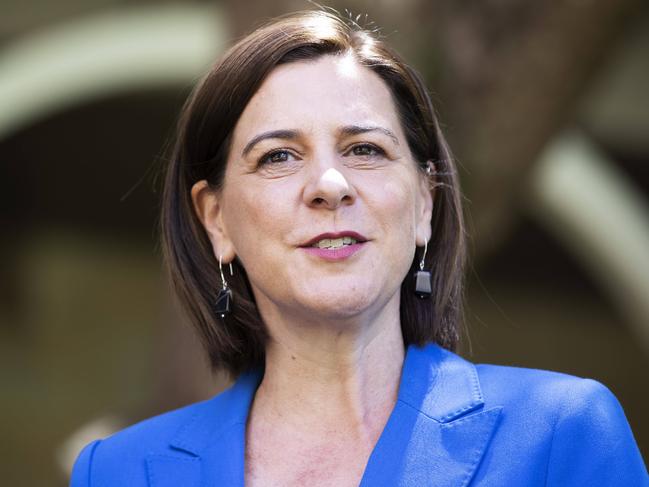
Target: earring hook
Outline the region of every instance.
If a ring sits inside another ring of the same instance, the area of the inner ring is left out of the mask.
[[[427,239],[425,242],[424,250],[419,266],[420,270],[423,270],[425,265],[425,258],[427,251]]]
[[[222,282],[224,290],[225,289],[229,288],[228,287],[226,279],[225,279],[222,267],[222,257],[223,256],[219,255],[219,269]],[[230,262],[230,270],[232,276],[232,265]]]

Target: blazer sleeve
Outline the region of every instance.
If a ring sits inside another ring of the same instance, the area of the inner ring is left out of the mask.
[[[625,415],[620,404],[612,393],[600,383],[589,379],[572,382],[570,389],[565,391],[562,405],[554,428],[547,473],[547,486],[591,486],[622,487],[630,486],[649,487],[649,476]]]
[[[101,440],[97,440],[84,447],[84,448],[76,459],[72,472],[70,483],[70,487],[91,487],[91,471],[93,458],[95,451]]]

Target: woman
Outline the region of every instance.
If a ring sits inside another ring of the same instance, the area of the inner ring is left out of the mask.
[[[199,331],[214,368],[226,368],[237,380],[232,388],[209,400],[151,419],[84,448],[74,469],[72,485],[230,486],[525,485],[649,485],[647,473],[619,403],[605,387],[593,381],[547,372],[470,364],[452,353],[458,340],[464,255],[464,231],[455,168],[421,79],[398,56],[369,33],[326,12],[306,12],[275,19],[234,45],[199,85],[185,107],[167,175],[162,218],[166,258],[177,293]]]

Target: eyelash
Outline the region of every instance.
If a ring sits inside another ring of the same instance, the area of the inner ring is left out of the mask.
[[[290,151],[284,149],[281,149],[277,150],[273,150],[265,154],[259,159],[258,164],[261,165],[267,164],[271,163],[270,159],[275,156],[281,154],[290,154]],[[284,161],[275,161],[278,162],[286,162]]]
[[[367,143],[359,143],[349,148],[345,153],[349,153],[359,148],[366,148],[375,153],[373,154],[360,154],[362,155],[354,154],[360,157],[366,157],[383,156],[386,154],[384,150],[377,146],[373,144]],[[265,154],[259,159],[258,164],[261,165],[272,163],[271,159],[275,156],[283,154],[291,155],[291,151],[284,149],[276,149],[278,150],[273,150]],[[276,163],[287,162],[283,160],[281,161],[275,161]]]
[[[384,150],[377,146],[373,144],[369,143],[361,143],[355,145],[350,148],[348,152],[355,150],[353,149],[362,148],[367,148],[376,153],[374,154],[366,154],[360,155],[360,157],[367,156],[371,157],[374,156],[383,156],[386,154]]]

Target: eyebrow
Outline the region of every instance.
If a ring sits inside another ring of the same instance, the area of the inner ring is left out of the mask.
[[[343,135],[356,135],[376,131],[380,132],[386,135],[392,139],[397,146],[400,145],[397,136],[390,130],[386,128],[379,126],[368,126],[350,125],[341,128],[339,132]]]
[[[268,139],[281,139],[294,140],[300,137],[301,133],[296,130],[275,130],[262,133],[254,137],[247,143],[242,152],[242,156],[246,156],[252,149],[255,145],[263,140]]]
[[[255,145],[264,140],[269,139],[277,139],[294,140],[300,137],[302,134],[299,130],[283,129],[264,132],[254,137],[247,143],[242,152],[242,156],[245,157],[252,149]],[[383,133],[392,139],[396,145],[400,145],[398,139],[394,133],[388,129],[380,126],[371,126],[349,125],[341,128],[339,131],[341,135],[356,135],[369,132],[376,131]]]

